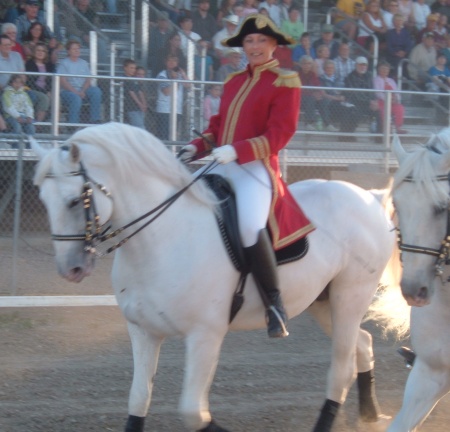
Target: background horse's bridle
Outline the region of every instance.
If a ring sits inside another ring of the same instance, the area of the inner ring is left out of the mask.
[[[446,266],[450,264],[450,201],[447,205],[447,220],[446,233],[444,238],[441,242],[439,249],[430,248],[421,246],[406,244],[402,242],[400,228],[396,227],[397,233],[397,241],[400,251],[405,252],[417,253],[429,255],[436,257],[435,268],[435,272],[436,276],[442,277],[443,273],[443,269],[442,266],[444,262]],[[450,173],[446,175],[440,175],[434,178],[438,181],[447,181],[450,185]],[[404,180],[406,182],[412,182],[416,181],[410,176],[407,176]],[[437,151],[431,148],[429,150]]]

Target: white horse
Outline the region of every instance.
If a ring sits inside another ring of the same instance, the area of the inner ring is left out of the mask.
[[[405,152],[397,136],[394,140],[394,151],[399,162],[399,168],[395,176],[391,191],[399,223],[399,245],[402,252],[403,271],[401,285],[403,295],[411,307],[410,332],[412,346],[417,355],[406,385],[402,407],[388,429],[389,432],[409,432],[417,430],[430,413],[439,400],[450,391],[450,289],[449,280],[450,214],[449,209],[450,129],[445,129],[438,134],[432,136],[427,145],[412,152]]]
[[[186,364],[183,389],[179,408],[187,428],[209,432],[227,431],[212,421],[209,409],[208,396],[224,337],[229,330],[248,330],[265,327],[264,308],[252,278],[247,281],[244,306],[230,326],[228,321],[231,301],[239,276],[226,252],[215,218],[215,199],[202,181],[197,181],[155,220],[117,250],[112,271],[112,282],[117,301],[127,321],[133,349],[134,373],[130,394],[127,432],[144,431],[144,419],[148,411],[160,347],[166,337],[183,336],[186,343]],[[310,250],[301,260],[280,266],[279,271],[283,300],[290,319],[308,308],[332,339],[332,359],[327,383],[326,402],[315,428],[316,432],[329,432],[338,408],[343,402],[358,370],[361,405],[360,414],[373,425],[379,425],[373,393],[372,369],[373,365],[371,336],[360,328],[361,321],[368,308],[395,244],[395,234],[379,200],[371,193],[344,182],[309,181],[292,185],[291,190],[317,229],[308,236]],[[143,130],[115,123],[80,130],[68,140],[66,148],[46,150],[33,140],[32,145],[39,158],[35,179],[48,212],[60,276],[78,283],[94,269],[94,254],[90,253],[92,226],[111,223],[113,230],[127,224],[168,199],[192,181],[190,173],[157,138]],[[328,285],[329,297],[322,301],[314,301]],[[99,220],[91,220],[94,203]],[[146,219],[137,223],[136,227],[142,227]]]

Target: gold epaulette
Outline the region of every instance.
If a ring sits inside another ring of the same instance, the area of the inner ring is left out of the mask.
[[[278,75],[278,76],[273,84],[278,87],[301,88],[301,84],[299,76],[297,72],[290,70],[284,69],[278,68],[269,69],[273,72]]]
[[[233,77],[243,73],[246,73],[246,69],[242,70],[235,72],[230,73],[225,79],[224,84],[226,83],[233,78]]]

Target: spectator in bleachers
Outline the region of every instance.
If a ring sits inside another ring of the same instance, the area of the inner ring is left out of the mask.
[[[351,73],[355,68],[355,61],[350,58],[350,45],[346,42],[342,42],[339,47],[339,54],[334,61],[335,67],[336,81],[337,87],[343,87],[345,79],[349,73]]]
[[[402,59],[407,58],[413,46],[412,36],[409,30],[404,25],[404,16],[399,13],[394,15],[394,28],[387,31],[386,36],[386,59],[390,64],[394,70],[395,73],[399,64]]]
[[[296,6],[300,11],[300,6],[295,2],[294,4],[293,0],[280,0],[279,4],[280,12],[280,19],[281,23],[289,19],[289,11],[292,6]],[[299,15],[298,20],[300,23],[301,19]],[[295,39],[298,39],[299,35],[298,37]]]
[[[444,14],[445,15],[450,19],[450,5],[447,0],[435,0],[430,6],[431,12],[434,13]]]
[[[320,45],[317,49],[317,57],[314,61],[315,65],[315,70],[317,73],[319,77],[324,73],[324,64],[326,60],[330,59],[330,51],[327,45]]]
[[[205,96],[203,104],[203,117],[206,122],[209,122],[210,118],[214,115],[218,114],[221,99],[222,87],[223,86],[215,84],[208,87],[208,94]]]
[[[377,37],[379,43],[380,51],[383,50],[385,39],[385,35],[387,31],[387,27],[383,19],[380,9],[380,5],[378,0],[371,0],[366,4],[365,11],[361,16],[360,22],[359,33],[357,40],[360,45],[372,52],[373,52],[373,35]]]
[[[181,38],[181,48],[185,56],[187,56],[188,46],[189,40],[194,44],[201,39],[200,35],[192,31],[193,23],[191,18],[187,16],[182,16],[179,20],[179,25],[181,30],[179,34]]]
[[[66,21],[66,32],[68,36],[68,40],[78,40],[83,48],[90,48],[90,37],[89,32],[99,26],[99,19],[96,12],[97,12],[91,4],[91,0],[75,0],[74,6],[76,11],[70,15]],[[102,62],[108,62],[108,57],[109,47],[107,43],[101,36],[97,37],[98,51],[98,59]]]
[[[25,5],[25,13],[19,16],[15,23],[17,27],[17,41],[22,42],[28,31],[32,23],[36,22],[40,22],[44,27],[44,33],[46,38],[49,39],[54,38],[54,34],[46,24],[46,21],[43,12],[39,10],[39,2],[35,0],[26,0]]]
[[[230,37],[234,34],[239,23],[239,17],[236,15],[227,15],[223,20],[224,27],[215,34],[212,41],[213,43],[214,54],[216,58],[220,61],[220,64],[224,64],[228,61],[224,53],[226,49],[221,43],[221,41]]]
[[[422,42],[414,47],[411,51],[409,56],[408,73],[411,79],[415,81],[417,85],[423,88],[428,80],[426,73],[431,67],[435,65],[437,56],[437,51],[435,47],[435,36],[433,32],[428,32],[423,35]]]
[[[238,48],[227,48],[226,55],[228,59],[228,63],[224,64],[220,66],[216,73],[216,80],[219,81],[224,82],[228,75],[236,72],[242,70],[240,66],[243,55],[242,51]]]
[[[4,71],[14,73],[21,73],[25,71],[25,66],[22,57],[16,52],[11,52],[11,42],[7,35],[2,34],[0,37],[0,71]],[[49,99],[47,95],[43,93],[32,91],[34,90],[27,90],[28,95],[33,102],[36,118],[39,121],[43,121],[47,113],[49,106]],[[10,74],[0,74],[0,90],[6,86],[10,78]]]
[[[157,126],[156,135],[162,140],[169,140],[169,134],[170,103],[172,87],[169,81],[158,83],[158,92],[156,108],[157,118]],[[166,58],[165,68],[158,74],[157,78],[166,80],[181,79],[187,80],[188,79],[185,73],[178,65],[178,57],[170,54]],[[184,95],[184,89],[189,88],[190,84],[186,83],[182,84],[180,83],[177,87],[177,105],[176,109],[178,119],[179,121],[183,111]]]
[[[0,22],[5,23],[9,22],[10,23],[15,23],[17,19],[19,16],[18,5],[16,0],[0,0]]]
[[[417,35],[416,39],[416,43],[421,43],[423,38],[424,33],[433,33],[434,35],[434,40],[436,43],[436,40],[440,39],[444,40],[444,37],[441,37],[437,31],[437,24],[439,20],[439,15],[437,14],[432,14],[427,16],[427,21],[425,26]]]
[[[149,37],[149,68],[150,68],[152,77],[156,77],[159,72],[159,68],[164,64],[164,56],[163,49],[166,45],[171,33],[169,20],[167,12],[161,12],[158,16],[157,25],[150,28]]]
[[[336,4],[336,11],[334,14],[334,22],[336,29],[337,29],[345,33],[350,40],[355,40],[358,28],[358,21],[364,9],[364,0],[338,0]]]
[[[231,15],[235,15],[235,14],[233,9],[237,2],[237,0],[222,0],[220,4],[220,5],[216,18],[217,25],[220,29],[224,27],[224,24],[223,19],[228,16]]]
[[[301,36],[304,32],[304,26],[300,19],[300,9],[298,5],[292,5],[288,11],[288,18],[283,20],[281,26],[281,31],[286,34],[287,34],[297,41],[299,40]],[[293,48],[293,46],[290,47]]]
[[[177,31],[173,31],[169,37],[165,45],[162,49],[158,56],[158,59],[164,59],[163,63],[158,64],[154,65],[158,75],[164,68],[166,62],[165,60],[168,54],[178,57],[178,66],[184,70],[186,70],[187,60],[181,48],[181,37]]]
[[[18,74],[12,74],[2,94],[2,104],[5,115],[6,121],[14,133],[18,134],[25,133],[29,135],[35,135],[34,118],[34,111],[32,102],[28,95],[24,89],[24,83],[23,76]]]
[[[426,89],[427,91],[439,93],[443,90],[443,85],[448,88],[450,85],[450,70],[446,64],[447,60],[444,54],[438,54],[436,64],[428,70],[428,74],[431,77],[429,81],[426,85]],[[445,92],[448,92],[448,89],[444,89]]]
[[[426,25],[426,21],[427,17],[431,14],[431,10],[429,5],[423,0],[417,0],[413,4],[413,13],[416,30],[419,33]]]
[[[446,43],[446,47],[440,52],[443,54],[444,54],[447,60],[447,61],[446,65],[450,67],[450,34],[448,34],[445,38]]]
[[[45,43],[39,42],[32,49],[32,57],[25,64],[25,70],[28,72],[55,73],[56,69],[54,64],[49,59],[49,53],[47,45]],[[31,89],[46,94],[50,97],[52,81],[50,76],[29,75],[27,78],[27,86]]]
[[[439,35],[443,37],[445,37],[448,33],[448,19],[446,15],[440,14],[439,17],[439,19],[437,23],[437,27],[436,30]]]
[[[374,88],[381,91],[376,92],[376,96],[380,113],[380,118],[384,119],[385,100],[386,94],[383,90],[397,91],[398,89],[396,82],[391,78],[389,77],[390,69],[389,63],[385,62],[380,62],[377,68],[377,75],[374,80]],[[404,115],[404,107],[401,102],[399,93],[392,93],[392,101],[391,110],[395,127],[398,134],[404,134],[408,132],[403,129]]]
[[[314,59],[317,57],[315,48],[312,47],[310,35],[308,32],[304,32],[300,38],[300,43],[293,48],[292,53],[292,59],[295,63],[299,62],[301,58],[305,55],[307,55]]]
[[[194,78],[198,80],[211,81],[213,80],[214,72],[214,61],[208,53],[208,42],[199,39],[195,47],[194,66],[195,64],[194,73]],[[203,73],[203,67],[204,69],[204,76]],[[203,54],[205,57],[203,60]]]
[[[309,131],[315,131],[316,129],[315,122],[316,124],[316,110],[318,110],[321,117],[324,110],[324,105],[323,90],[319,89],[316,90],[303,88],[301,94],[301,108],[304,113],[303,117],[305,124],[305,129]],[[298,73],[302,84],[302,86],[313,87],[320,87],[320,81],[318,76],[314,69],[314,60],[309,55],[305,55],[300,58],[299,63],[300,68]]]
[[[267,0],[260,2],[258,9],[259,10],[262,8],[266,9],[270,17],[277,27],[281,27],[281,11],[280,7],[277,3],[277,0]]]
[[[345,103],[345,98],[339,90],[336,90],[337,85],[335,71],[335,65],[333,60],[329,59],[324,62],[324,73],[318,77],[322,86],[327,88],[323,93],[324,107],[322,117],[324,124],[324,131],[337,132],[338,128],[333,124],[340,124],[353,114],[352,107]]]
[[[19,53],[24,61],[26,60],[26,57],[23,45],[16,40],[17,38],[17,28],[15,24],[9,23],[4,23],[2,26],[2,33],[7,35],[10,38],[12,45],[11,51]]]
[[[82,105],[84,101],[89,101],[89,119],[90,123],[101,123],[101,111],[102,93],[99,87],[91,85],[91,78],[75,77],[61,77],[61,96],[62,102],[68,107],[68,123],[80,123],[80,113]],[[75,75],[91,75],[89,64],[85,60],[80,58],[81,50],[81,45],[79,41],[69,40],[66,45],[67,53],[67,57],[60,62],[57,70],[58,74]]]
[[[253,14],[258,13],[257,3],[256,0],[243,0],[243,6],[242,17],[240,18],[244,19],[249,15]]]
[[[140,128],[145,129],[145,114],[147,110],[147,103],[146,98],[137,79],[133,80],[127,80],[123,81],[124,98],[126,102],[125,107],[126,116],[129,124]],[[129,78],[136,77],[136,73],[137,65],[135,61],[131,59],[125,59],[123,64],[124,75]]]
[[[321,45],[326,45],[329,49],[330,53],[329,58],[334,59],[338,54],[339,42],[334,39],[334,26],[330,24],[323,24],[321,31],[321,37],[313,43],[313,47],[318,55],[318,47]]]
[[[383,18],[384,21],[386,25],[387,29],[392,29],[394,28],[393,19],[394,15],[398,13],[399,13],[399,0],[388,0],[386,9],[382,9],[381,11]]]
[[[33,50],[35,46],[39,43],[43,43],[47,45],[49,53],[49,59],[55,66],[58,61],[58,54],[60,51],[60,47],[55,38],[47,40],[44,35],[44,29],[41,23],[35,22],[30,27],[27,34],[24,39],[23,43],[25,54],[27,58],[31,58],[33,54]]]
[[[193,31],[199,34],[203,40],[208,42],[208,47],[211,51],[213,44],[213,36],[217,33],[218,29],[217,25],[216,20],[213,15],[209,13],[210,5],[210,0],[199,0],[198,7],[196,11],[192,13],[193,25]]]
[[[375,121],[376,129],[372,132],[378,132],[378,125],[380,124],[378,106],[377,100],[373,92],[359,91],[353,91],[346,94],[346,101],[355,106],[355,110],[353,110],[352,115],[342,121],[340,131],[342,132],[351,133],[355,131],[358,125],[364,117],[368,117],[371,124]],[[365,90],[373,89],[373,79],[372,75],[368,70],[368,59],[360,55],[356,60],[355,70],[348,75],[345,80],[345,87],[349,88]],[[353,140],[353,137],[343,137],[342,140]]]
[[[411,0],[398,0],[399,6],[399,8],[398,12],[403,15],[404,19],[404,24],[407,29],[411,31],[415,28],[415,24],[413,10],[413,1]]]

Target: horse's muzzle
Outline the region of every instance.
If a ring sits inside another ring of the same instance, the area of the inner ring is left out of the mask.
[[[93,256],[89,254],[90,255],[85,255],[83,260],[76,264],[70,265],[60,265],[58,262],[58,271],[61,276],[65,279],[71,282],[78,283],[82,281],[86,277],[90,275],[95,265],[95,261]]]
[[[410,291],[406,292],[402,284],[402,293],[409,306],[421,307],[430,304],[430,291],[428,287],[423,286],[417,289],[415,293],[411,294]]]

